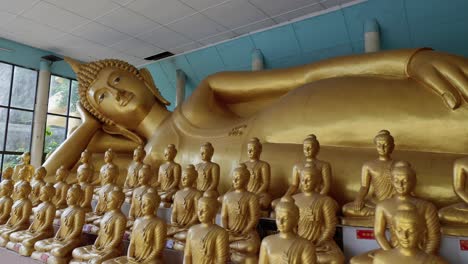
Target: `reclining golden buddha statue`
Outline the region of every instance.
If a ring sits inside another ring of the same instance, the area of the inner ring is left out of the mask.
[[[109,147],[119,152],[131,153],[135,147],[144,143],[147,156],[144,162],[157,169],[163,160],[163,147],[173,143],[182,155],[177,156],[177,163],[188,164],[193,162],[202,143],[210,141],[215,148],[220,150],[216,160],[221,169],[220,175],[229,175],[233,164],[248,159],[245,147],[250,138],[257,137],[263,146],[262,157],[272,165],[270,193],[274,199],[286,192],[291,169],[302,157],[300,145],[307,134],[314,133],[321,141],[321,157],[333,164],[334,186],[330,194],[340,205],[354,200],[360,187],[360,165],[374,156],[370,139],[381,129],[388,129],[398,141],[394,155],[397,160],[410,160],[423,176],[418,191],[419,196],[435,201],[440,206],[455,202],[449,175],[452,161],[465,153],[468,129],[466,99],[468,95],[468,59],[424,48],[396,50],[340,57],[293,68],[251,72],[221,72],[205,78],[186,101],[171,112],[165,108],[170,103],[160,94],[148,70],[136,68],[122,61],[110,60],[82,63],[66,58],[79,78],[80,109],[83,122],[49,158],[44,165],[48,172],[54,172],[61,164],[71,167],[78,161],[81,152],[86,148],[93,153],[102,153]],[[221,177],[219,191],[223,194],[230,186],[230,177]],[[440,140],[440,135],[458,140]]]

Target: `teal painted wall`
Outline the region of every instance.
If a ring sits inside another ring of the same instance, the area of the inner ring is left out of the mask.
[[[38,69],[40,68],[41,57],[47,55],[54,54],[51,52],[35,48],[22,44],[12,41],[6,39],[0,38],[0,47],[13,50],[11,52],[5,51],[0,50],[0,61],[6,62],[29,68]],[[53,63],[50,71],[54,74],[72,78],[76,78],[74,73],[67,63],[63,61]]]
[[[381,39],[381,46],[383,50],[424,46],[468,57],[468,36],[466,29],[468,25],[468,17],[465,13],[468,9],[468,0],[370,0],[324,14],[294,22],[264,31],[251,34],[212,46],[162,60],[145,66],[151,71],[158,87],[162,93],[172,104],[170,109],[174,109],[175,95],[175,69],[183,69],[187,75],[186,97],[190,95],[200,81],[210,74],[221,71],[236,70],[249,70],[251,62],[251,51],[256,48],[260,49],[264,54],[266,68],[281,68],[305,64],[342,55],[359,54],[364,52],[364,28],[366,20],[375,18],[380,25]]]

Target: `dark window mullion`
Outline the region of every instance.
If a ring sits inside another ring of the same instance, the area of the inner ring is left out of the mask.
[[[12,95],[12,91],[14,76],[16,66],[13,66],[12,71],[10,83],[10,91],[8,101],[8,108],[6,118],[5,128],[4,143],[2,151],[4,154],[6,150],[7,140],[8,131],[10,112],[10,108]],[[2,162],[1,166],[3,169],[3,155],[2,158]]]

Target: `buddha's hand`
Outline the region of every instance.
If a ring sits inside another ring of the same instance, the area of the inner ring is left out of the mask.
[[[91,123],[95,125],[100,125],[100,121],[94,117],[91,113],[82,106],[81,103],[77,103],[77,109],[83,121],[83,123]]]
[[[359,199],[359,198],[355,200],[354,203],[354,210],[357,211],[361,211],[364,206],[364,202],[363,199]]]
[[[437,52],[430,50],[423,50],[416,53],[409,62],[407,70],[409,76],[429,87],[442,97],[446,105],[451,109],[456,109],[464,102],[468,102],[468,60],[458,56]]]

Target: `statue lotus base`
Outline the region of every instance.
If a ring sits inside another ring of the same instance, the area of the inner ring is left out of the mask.
[[[367,227],[372,228],[374,225],[374,217],[372,216],[368,216],[370,217],[340,217],[341,219],[341,224],[346,226],[363,227]]]
[[[468,237],[468,227],[466,226],[446,225],[447,226],[442,226],[441,230],[444,235],[453,236],[457,236]]]

